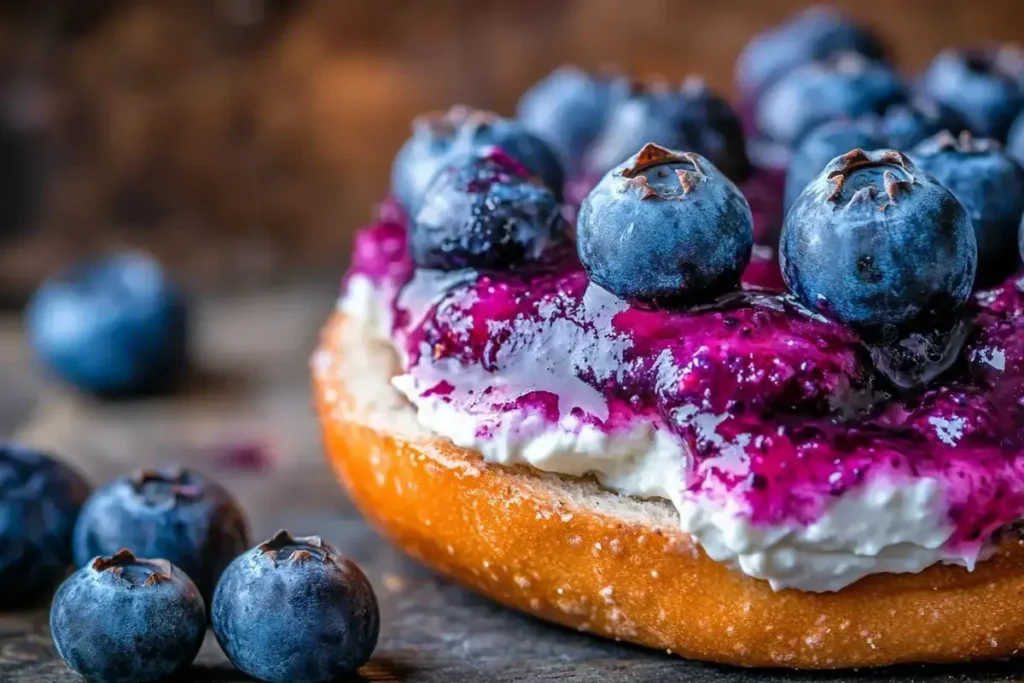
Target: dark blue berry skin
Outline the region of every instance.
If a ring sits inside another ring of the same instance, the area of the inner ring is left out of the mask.
[[[924,140],[944,130],[957,134],[967,129],[967,125],[959,115],[947,107],[925,97],[915,96],[910,101],[896,103],[887,108],[880,117],[882,131],[888,141],[886,147],[906,152]]]
[[[1009,155],[1017,160],[1019,163],[1024,164],[1024,110],[1023,108],[1019,116],[1016,118],[1011,127],[1007,136],[1006,150]]]
[[[810,63],[793,70],[780,79],[764,93],[757,103],[754,113],[758,128],[766,137],[793,148],[814,128],[828,121],[843,118],[856,118],[868,114],[880,114],[892,105],[907,100],[906,90],[898,75],[888,66],[855,53],[841,53],[825,61]]]
[[[735,185],[702,156],[686,152],[674,152],[649,143],[629,160],[607,173],[582,203],[577,222],[577,248],[579,257],[591,280],[621,298],[643,307],[677,307],[710,300],[738,286],[740,276],[749,262],[753,241],[751,208]]]
[[[797,14],[784,23],[755,37],[745,47],[736,64],[735,77],[740,91],[746,101],[752,101],[772,83],[799,66],[824,59],[841,52],[856,52],[877,60],[885,60],[885,51],[880,39],[867,29],[852,22],[849,18],[829,7],[814,6]]]
[[[488,151],[454,158],[434,179],[410,223],[409,242],[412,259],[419,267],[442,270],[455,270],[464,268],[503,269],[525,262],[538,260],[550,246],[561,241],[566,232],[560,204],[551,190],[528,174],[527,170],[501,150],[493,148]]]
[[[564,181],[564,172],[556,152],[544,141],[529,131],[518,121],[500,117],[494,114],[456,105],[443,114],[433,114],[417,117],[413,124],[413,134],[399,151],[392,165],[391,178],[392,192],[409,215],[414,214],[427,188],[437,173],[454,159],[497,146],[529,170],[530,174],[540,178],[561,202]]]
[[[232,496],[218,484],[194,471],[174,467],[155,470],[141,470],[117,479],[96,491],[85,504],[74,530],[74,556],[77,566],[85,566],[94,556],[111,554],[124,547],[141,556],[161,557],[175,564],[195,582],[208,605],[220,575],[231,561],[249,546],[248,528],[242,511]]]
[[[864,151],[857,149],[833,160],[802,192],[785,218],[780,241],[780,263],[787,286],[806,305],[858,330],[867,340],[899,339],[911,330],[934,325],[936,319],[952,320],[971,294],[978,252],[970,217],[951,192],[918,168],[905,154],[894,150]]]
[[[964,119],[972,133],[981,137],[1005,140],[1011,123],[1024,106],[1024,49],[1011,45],[967,49],[946,49],[935,57],[921,78],[921,88],[930,97],[954,110]]]
[[[945,131],[917,146],[910,154],[920,169],[932,176],[953,193],[966,210],[971,220],[977,241],[978,258],[975,288],[985,288],[999,283],[1018,269],[1018,259],[1014,249],[1021,217],[1024,213],[1024,170],[1018,162],[1008,156],[996,141],[974,138],[967,132],[957,138]]]
[[[79,265],[44,283],[34,296],[27,310],[27,331],[34,353],[54,374],[82,391],[107,396],[142,394],[165,389],[180,378],[187,364],[188,318],[185,297],[154,260],[138,254],[123,254]]]
[[[0,444],[0,608],[23,606],[34,603],[45,595],[65,577],[72,563],[71,542],[75,521],[89,493],[89,486],[77,472],[48,456],[21,445],[8,442]]]
[[[564,169],[570,176],[581,171],[580,164],[585,152],[603,128],[613,103],[628,95],[629,85],[626,79],[612,74],[592,74],[574,66],[562,66],[552,72],[522,95],[517,105],[517,118],[525,128],[547,142],[558,153]]]
[[[282,530],[269,540],[238,557],[228,568],[218,586],[213,603],[212,628],[224,652],[239,670],[257,679],[271,683],[325,683],[349,674],[368,661],[376,645],[379,633],[379,610],[377,600],[369,581],[356,565],[318,537],[292,537]]]
[[[702,79],[691,76],[677,91],[662,85],[644,90],[636,90],[631,97],[623,99],[613,108],[606,125],[588,153],[585,163],[588,174],[602,175],[627,160],[649,141],[664,148],[686,150],[702,155],[735,182],[742,182],[750,175],[751,169],[741,123],[736,112],[726,100],[710,90]]]
[[[847,119],[829,122],[816,128],[807,135],[797,148],[790,160],[786,173],[785,196],[785,208],[788,210],[810,182],[835,158],[857,148],[870,150],[888,147],[888,139],[880,118],[873,115],[855,120]]]
[[[179,679],[194,661],[204,638],[207,620],[203,601],[195,585],[182,571],[167,561],[136,558],[130,551],[122,551],[111,557],[97,557],[66,580],[55,593],[50,614],[50,627],[57,652],[70,668],[89,680],[104,683],[136,683]]]

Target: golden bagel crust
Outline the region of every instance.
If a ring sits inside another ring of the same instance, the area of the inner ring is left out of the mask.
[[[765,583],[710,560],[689,537],[665,521],[665,504],[639,501],[601,490],[589,481],[488,464],[474,452],[454,446],[448,439],[401,436],[386,427],[387,415],[370,426],[348,381],[354,364],[382,359],[381,352],[358,347],[361,337],[346,333],[345,316],[337,312],[325,327],[314,363],[314,391],[328,456],[336,472],[365,516],[398,546],[432,568],[508,606],[572,628],[656,648],[684,657],[751,667],[840,668],[915,662],[949,662],[1010,656],[1024,647],[1024,543],[1016,535],[1001,542],[994,557],[970,572],[956,566],[934,566],[918,574],[871,576],[839,592],[819,594],[788,590],[775,592]]]

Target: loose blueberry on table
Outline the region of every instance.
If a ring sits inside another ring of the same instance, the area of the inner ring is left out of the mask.
[[[22,445],[7,442],[0,444],[0,607],[17,607],[31,604],[43,598],[65,577],[72,563],[71,543],[73,528],[81,507],[89,493],[89,486],[77,472],[49,456]]]
[[[608,172],[583,202],[579,212],[576,235],[579,258],[592,281],[635,304],[654,307],[677,304],[682,301],[705,301],[738,287],[740,276],[749,261],[753,242],[751,209],[737,187],[706,159],[694,153],[676,152],[650,143],[623,164]]]
[[[705,156],[733,181],[741,182],[750,176],[751,170],[739,117],[727,101],[709,89],[702,78],[690,76],[677,90],[663,83],[636,89],[630,97],[620,100],[610,113],[606,124],[588,151],[584,163],[585,172],[598,177],[622,163],[648,142],[671,149],[684,149]]]
[[[55,594],[50,614],[50,626],[57,652],[70,668],[91,681],[102,683],[143,683],[151,681],[176,680],[194,661],[205,635],[207,619],[203,601],[196,586],[181,570],[167,561],[137,558],[129,551],[123,550],[109,557],[98,557],[67,579]]]
[[[1017,270],[1019,263],[1015,247],[1020,219],[1024,212],[1024,167],[1007,155],[997,141],[975,138],[965,131],[958,138],[944,131],[914,148],[910,153],[919,168],[936,179],[954,195],[965,208],[973,226],[977,242],[978,258],[975,288],[985,288],[999,284]]]
[[[559,204],[553,191],[529,175],[528,170],[498,148],[453,158],[435,176],[412,219],[409,243],[414,262],[420,267],[447,270],[466,268],[502,268],[524,261],[537,261],[549,246],[562,240],[566,231]]]
[[[353,672],[368,660],[376,645],[379,633],[379,608],[371,584],[356,565],[318,537],[294,537],[281,530],[275,536],[237,558],[224,573],[213,600],[212,626],[218,641],[231,662],[244,673],[270,683],[328,683]]]
[[[973,133],[983,137],[1004,141],[1014,119],[1024,107],[1024,49],[1008,44],[999,46],[962,49],[950,48],[942,51],[933,60],[921,78],[921,87],[927,95],[958,113]]]
[[[99,489],[85,503],[74,530],[74,556],[77,566],[86,566],[97,555],[110,555],[124,547],[141,556],[165,558],[184,571],[196,584],[208,605],[220,575],[232,560],[249,546],[248,527],[243,513],[237,502],[223,487],[195,471],[179,468],[140,469]]]
[[[180,379],[187,363],[188,315],[184,296],[156,261],[139,254],[122,254],[75,266],[43,284],[34,296],[27,309],[27,331],[34,353],[55,375],[82,391],[103,395],[122,395],[146,393],[165,389]]]
[[[766,90],[757,102],[754,113],[758,130],[768,138],[789,147],[795,146],[815,127],[838,118],[855,118],[868,114],[880,114],[894,104],[907,101],[906,89],[899,76],[887,65],[869,59],[858,53],[839,53],[826,60],[807,64],[791,71]]]
[[[564,172],[557,155],[549,145],[515,120],[500,117],[492,113],[455,105],[443,114],[431,114],[418,117],[413,124],[413,133],[400,150],[392,164],[391,179],[393,194],[407,213],[415,212],[428,186],[439,172],[453,159],[497,146],[543,182],[560,201],[563,192]]]

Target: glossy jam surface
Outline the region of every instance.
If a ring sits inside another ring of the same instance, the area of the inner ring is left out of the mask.
[[[977,296],[972,308],[974,328],[956,366],[926,390],[911,396],[889,396],[858,339],[844,328],[807,311],[783,294],[773,249],[758,246],[745,277],[746,290],[705,308],[678,312],[637,310],[589,283],[570,246],[529,270],[489,273],[415,271],[406,255],[402,215],[386,204],[377,223],[359,234],[351,271],[374,282],[381,302],[393,310],[392,339],[404,353],[406,367],[430,385],[427,391],[464,412],[482,416],[523,409],[554,424],[568,415],[609,432],[626,429],[638,420],[651,421],[684,441],[693,456],[678,490],[736,504],[757,524],[810,524],[842,493],[880,479],[896,483],[927,477],[941,482],[953,535],[948,544],[965,549],[980,547],[995,531],[1024,517],[1024,296],[1016,278]],[[771,242],[778,218],[770,203],[777,178],[758,178],[761,188],[743,188],[751,198],[760,242]]]

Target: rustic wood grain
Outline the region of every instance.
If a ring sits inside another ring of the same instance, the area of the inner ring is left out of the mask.
[[[910,667],[862,673],[794,674],[744,671],[695,663],[565,630],[507,610],[434,576],[397,552],[367,527],[336,485],[322,457],[317,426],[309,396],[305,361],[334,297],[334,282],[320,287],[295,287],[257,296],[223,298],[201,304],[197,348],[203,373],[178,396],[132,403],[99,404],[68,394],[45,381],[32,367],[15,319],[0,317],[0,423],[23,439],[60,453],[98,484],[134,466],[178,462],[194,466],[219,479],[236,494],[251,517],[255,535],[262,538],[283,527],[300,533],[322,535],[361,563],[373,583],[382,604],[382,632],[378,651],[356,680],[455,683],[466,681],[595,681],[727,683],[784,682],[881,683],[891,681],[965,683],[1024,680],[1019,662],[964,667]],[[0,682],[37,683],[78,680],[56,656],[48,632],[45,607],[25,612],[0,614]],[[221,447],[239,439],[264,443],[272,458],[268,468],[252,471],[227,467],[218,457]],[[190,680],[220,683],[249,680],[231,669],[212,636],[208,636]]]

